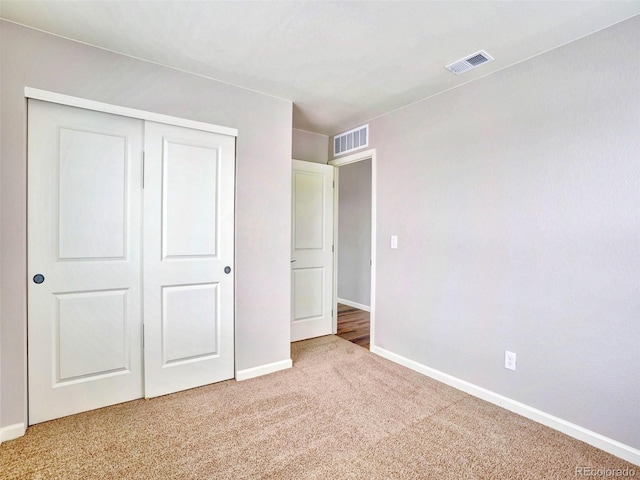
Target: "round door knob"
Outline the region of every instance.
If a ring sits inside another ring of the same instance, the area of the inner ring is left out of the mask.
[[[33,278],[34,283],[39,284],[43,283],[45,279],[44,275],[40,274],[36,274]]]
[[[225,274],[229,274],[231,272],[231,268],[230,266],[226,266],[224,269]]]

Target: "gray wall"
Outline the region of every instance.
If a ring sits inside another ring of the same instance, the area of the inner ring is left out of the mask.
[[[292,128],[292,103],[197,76],[147,63],[2,21],[0,29],[2,82],[0,99],[2,108],[0,225],[1,311],[1,404],[0,427],[25,422],[26,364],[26,105],[23,90],[28,86],[109,103],[237,128],[236,229],[236,369],[240,370],[290,359],[290,193]]]
[[[377,149],[377,267],[375,345],[561,418],[638,449],[640,444],[640,357],[638,353],[640,326],[640,69],[635,61],[640,40],[640,17],[636,17],[565,46],[369,122],[371,146]],[[503,368],[504,349],[518,353],[516,373]],[[399,248],[391,251],[388,241],[393,234],[399,235]]]
[[[371,160],[366,160],[339,167],[339,194],[338,261],[338,298],[370,306],[371,282],[371,270],[370,266],[371,250]]]
[[[293,159],[325,164],[328,162],[328,153],[327,146],[329,142],[328,136],[297,129],[293,129],[292,136],[292,153]]]

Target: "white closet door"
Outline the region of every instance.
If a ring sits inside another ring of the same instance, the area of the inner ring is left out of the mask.
[[[142,191],[142,121],[38,101],[29,100],[28,223],[28,272],[29,424],[138,398],[143,395],[141,337],[141,292],[140,259]]]
[[[233,328],[234,248],[233,230],[234,210],[235,137],[150,122],[145,123],[144,256],[144,279],[145,397],[152,397],[232,378],[234,374]]]

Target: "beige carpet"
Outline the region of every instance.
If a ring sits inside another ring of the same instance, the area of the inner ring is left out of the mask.
[[[0,479],[455,479],[575,479],[576,467],[635,469],[640,479],[640,468],[557,432],[475,398],[371,354],[367,350],[332,335],[292,345],[293,369],[242,382],[229,381],[159,398],[126,403],[33,426],[24,437],[0,444]]]

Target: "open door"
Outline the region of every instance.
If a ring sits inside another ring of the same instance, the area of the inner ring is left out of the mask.
[[[292,316],[291,341],[297,341],[333,333],[333,249],[333,210],[334,166],[294,160],[292,175]]]

